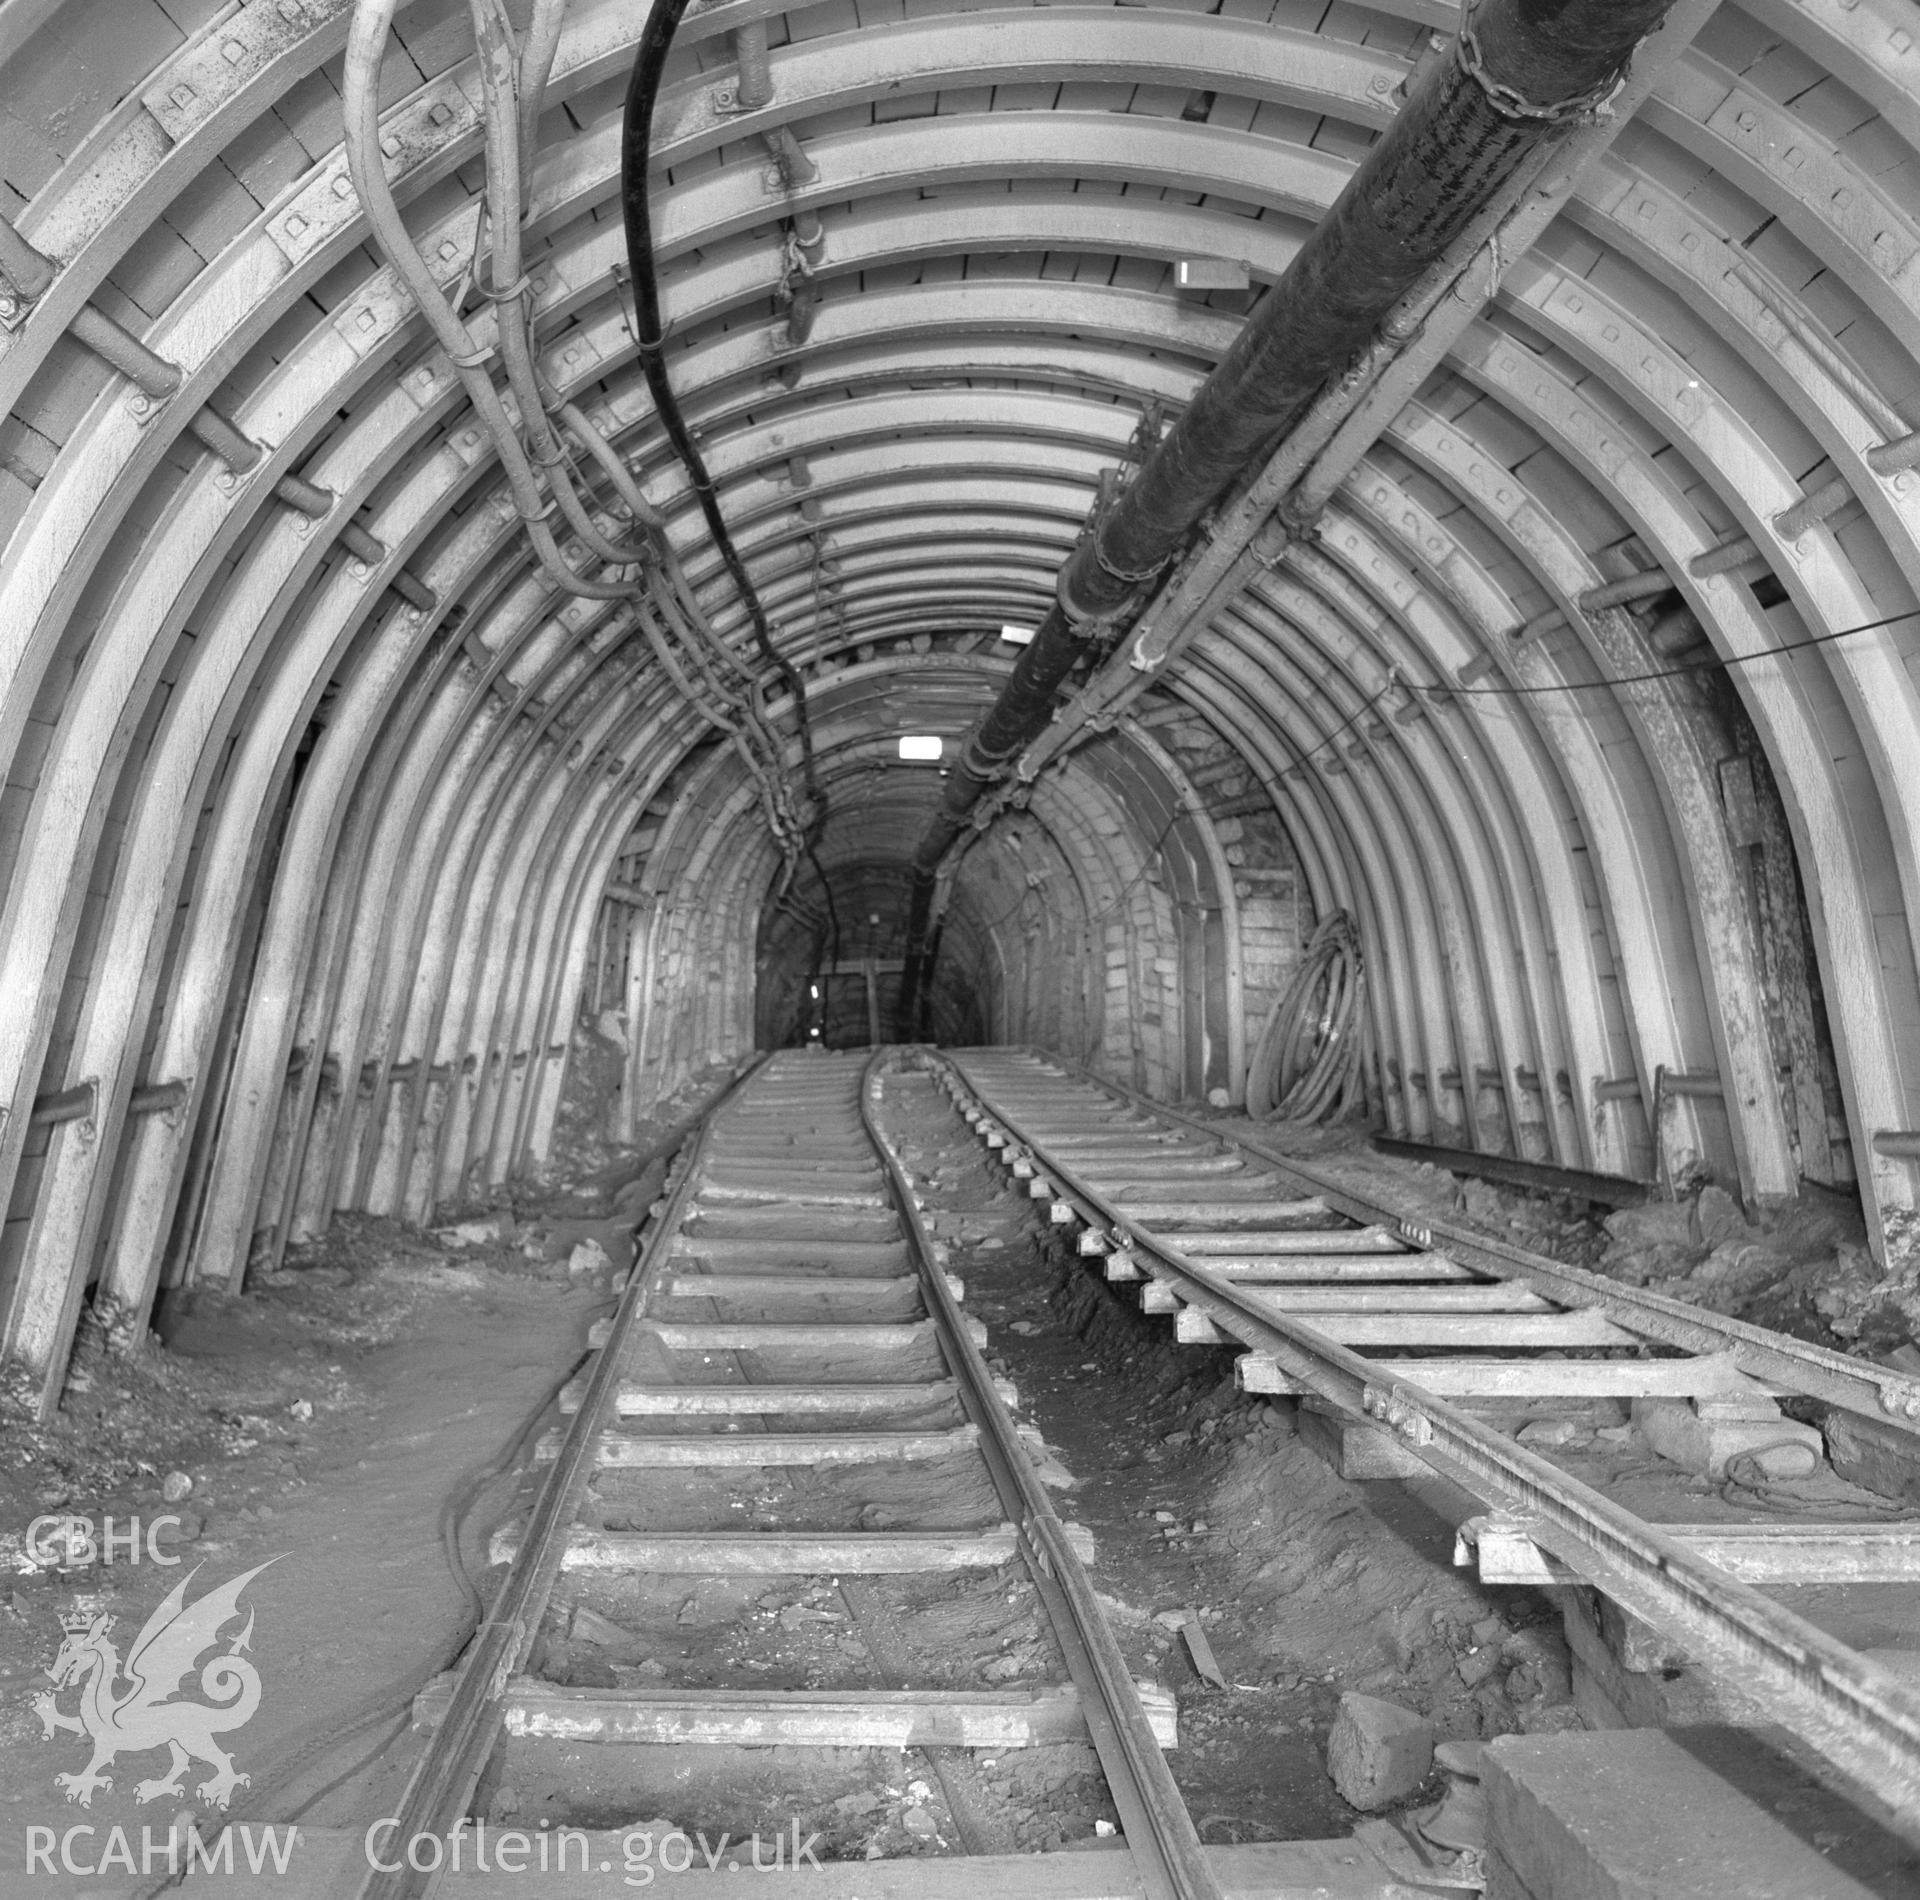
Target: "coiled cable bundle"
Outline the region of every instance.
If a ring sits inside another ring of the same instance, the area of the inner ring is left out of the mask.
[[[1270,1014],[1249,1065],[1246,1094],[1248,1114],[1258,1120],[1336,1120],[1350,1109],[1360,1088],[1361,1017],[1364,994],[1364,964],[1357,922],[1345,909],[1334,911],[1316,928],[1300,966]]]

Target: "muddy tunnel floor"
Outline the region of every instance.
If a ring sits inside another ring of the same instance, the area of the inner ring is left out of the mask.
[[[1055,1491],[1059,1512],[1091,1531],[1098,1550],[1091,1577],[1137,1679],[1162,1684],[1178,1702],[1179,1746],[1168,1758],[1203,1839],[1220,1843],[1344,1836],[1360,1817],[1337,1795],[1325,1769],[1326,1740],[1341,1694],[1353,1689],[1399,1702],[1429,1717],[1441,1738],[1484,1740],[1503,1733],[1577,1727],[1559,1613],[1536,1591],[1483,1586],[1453,1565],[1453,1531],[1398,1484],[1348,1484],[1295,1436],[1293,1402],[1253,1398],[1234,1387],[1232,1350],[1175,1345],[1168,1320],[1144,1315],[1046,1222],[1044,1208],[998,1168],[927,1075],[897,1072],[886,1077],[883,1116],[991,1341],[990,1364],[1009,1377],[1069,1487]],[[1196,1622],[1225,1686],[1202,1676],[1183,1626]]]
[[[198,1591],[264,1565],[248,1586],[263,1700],[236,1753],[233,1816],[353,1829],[389,1812],[423,1741],[410,1724],[414,1692],[447,1666],[500,1569],[487,1569],[488,1539],[539,1483],[532,1442],[632,1257],[628,1236],[661,1186],[645,1150],[727,1079],[712,1073],[618,1147],[587,1112],[575,1164],[420,1230],[349,1216],[236,1299],[204,1294],[170,1303],[160,1344],[133,1361],[88,1363],[52,1426],[9,1443],[0,1482],[0,1874],[19,1869],[28,1826],[154,1826],[218,1813],[195,1777],[139,1798],[143,1761],[79,1811],[55,1778],[85,1765],[84,1737],[45,1729],[36,1705],[70,1611],[111,1614],[125,1643],[183,1577]],[[1451,1738],[1577,1726],[1558,1615],[1541,1595],[1479,1585],[1452,1565],[1452,1533],[1399,1486],[1345,1484],[1295,1435],[1293,1407],[1237,1392],[1227,1351],[1182,1346],[1103,1283],[996,1166],[923,1071],[889,1071],[881,1111],[1002,1374],[1014,1383],[1062,1516],[1094,1537],[1093,1581],[1134,1674],[1178,1720],[1172,1768],[1203,1838],[1214,1844],[1345,1836],[1359,1818],[1333,1791],[1324,1758],[1340,1694],[1356,1689],[1406,1704]],[[499,1821],[618,1826],[656,1822],[743,1836],[774,1815],[842,1858],[1063,1849],[1112,1838],[1116,1818],[1090,1746],[1063,1740],[1026,1749],[881,1752],[515,1744],[495,1756],[477,1806]],[[1024,1578],[1007,1569],[878,1589],[873,1579],[665,1579],[609,1618],[590,1578],[564,1580],[529,1666],[568,1686],[1036,1687],[1065,1674]],[[75,1546],[53,1566],[27,1547],[30,1524],[109,1517],[142,1522],[140,1561]],[[949,1494],[934,1463],[885,1503],[901,1522],[975,1525],[999,1515],[991,1497]],[[769,1523],[832,1500],[834,1473],[752,1476],[739,1513]],[[603,1522],[681,1523],[674,1480],[635,1476],[601,1487]]]

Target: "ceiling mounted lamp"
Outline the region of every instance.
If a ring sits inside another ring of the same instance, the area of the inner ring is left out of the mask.
[[[1175,262],[1176,286],[1181,289],[1196,290],[1246,291],[1252,288],[1250,261],[1212,258],[1183,258]]]
[[[938,763],[942,757],[944,748],[943,741],[938,735],[901,735],[898,741],[898,756],[902,761]]]
[[[1003,625],[999,631],[1000,642],[1021,646],[1029,645],[1035,637],[1035,628],[1010,625]]]

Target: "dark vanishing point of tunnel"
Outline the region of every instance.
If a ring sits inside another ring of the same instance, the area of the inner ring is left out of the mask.
[[[834,1050],[886,1041],[899,1015],[907,928],[907,883],[898,860],[854,860],[832,866],[825,886],[806,863],[782,900],[762,918],[756,1010],[756,1043],[765,1049],[813,1042]],[[992,975],[974,942],[962,943],[949,938],[924,1001],[927,1036],[944,1044],[971,1044],[988,1040],[983,1002]]]

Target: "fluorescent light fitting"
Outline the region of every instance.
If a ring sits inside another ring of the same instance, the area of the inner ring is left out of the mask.
[[[1035,637],[1035,629],[1019,626],[1005,625],[1001,628],[999,637],[1003,642],[1016,645],[1026,645],[1031,643]]]
[[[1176,286],[1183,289],[1232,290],[1245,291],[1251,288],[1250,263],[1246,260],[1211,258],[1176,259]]]
[[[937,762],[943,757],[943,741],[938,735],[902,735],[898,743],[898,754],[901,760],[917,762]]]

